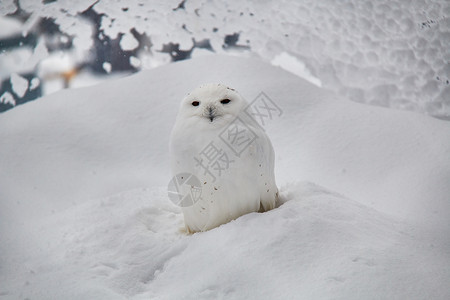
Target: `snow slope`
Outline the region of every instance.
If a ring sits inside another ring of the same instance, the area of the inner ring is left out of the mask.
[[[450,291],[447,282],[450,275],[450,124],[421,115],[367,106],[344,100],[280,69],[256,60],[223,56],[208,56],[166,66],[88,88],[63,91],[16,108],[1,115],[0,124],[0,299],[293,299],[381,299],[449,299]],[[222,82],[235,88],[250,101],[263,90],[284,112],[265,127],[275,147],[277,181],[281,188],[282,203],[275,210],[261,214],[250,214],[208,232],[187,236],[180,229],[183,223],[180,209],[168,201],[166,185],[170,179],[168,156],[168,139],[181,98],[194,87],[204,82]]]

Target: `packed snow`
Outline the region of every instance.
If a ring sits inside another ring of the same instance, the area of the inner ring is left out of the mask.
[[[258,60],[224,56],[207,56],[165,66],[93,87],[62,91],[18,107],[0,116],[0,299],[338,299],[450,299],[450,256],[450,123],[418,114],[363,105],[345,100],[279,68]],[[180,208],[172,203],[167,196],[167,185],[171,178],[168,155],[168,141],[180,101],[188,91],[205,82],[221,82],[235,88],[250,102],[262,91],[283,110],[283,115],[273,119],[264,127],[273,142],[276,154],[276,176],[282,198],[277,208],[266,213],[252,213],[207,232],[188,235],[183,231],[183,219]]]

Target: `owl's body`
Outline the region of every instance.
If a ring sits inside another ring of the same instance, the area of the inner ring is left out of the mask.
[[[200,182],[200,188],[201,192],[190,205],[183,205],[183,211],[187,232],[206,231],[228,222],[248,213],[269,210],[274,208],[278,193],[275,181],[274,170],[274,152],[270,141],[265,133],[252,118],[247,115],[244,110],[248,104],[237,92],[225,86],[216,84],[209,84],[197,88],[183,100],[171,136],[170,148],[172,172],[174,176],[178,174],[193,174]],[[191,187],[186,185],[180,189],[180,194],[189,194]]]

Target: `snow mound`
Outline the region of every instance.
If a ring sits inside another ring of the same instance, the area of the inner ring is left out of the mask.
[[[362,105],[342,99],[287,72],[258,60],[219,56],[209,56],[173,64],[94,87],[60,92],[26,104],[3,114],[0,119],[0,268],[0,297],[6,299],[28,298],[41,299],[227,299],[321,298],[356,299],[364,298],[447,299],[450,295],[446,282],[450,276],[450,200],[450,148],[449,123],[413,113],[396,111]],[[280,206],[268,213],[247,215],[208,232],[188,236],[182,231],[183,221],[180,209],[169,202],[166,186],[171,177],[167,152],[169,135],[180,101],[188,91],[204,82],[221,82],[235,88],[250,101],[263,92],[284,111],[280,117],[271,119],[264,128],[272,140],[276,154],[276,178],[281,187]]]
[[[446,265],[436,264],[436,259],[446,259],[446,255],[425,240],[418,239],[403,231],[404,225],[375,211],[311,183],[302,182],[285,186],[282,190],[283,205],[271,212],[262,214],[254,213],[242,217],[209,232],[188,236],[179,229],[183,224],[181,210],[167,201],[165,189],[159,188],[133,190],[89,202],[36,223],[36,235],[52,236],[51,240],[38,240],[33,246],[39,250],[28,256],[15,258],[24,263],[18,276],[10,279],[1,291],[4,296],[15,296],[14,291],[20,290],[20,296],[41,299],[55,298],[78,299],[82,298],[97,299],[242,299],[302,298],[339,299],[396,298],[422,299],[426,298],[443,299],[450,294],[444,288],[450,269]],[[6,269],[9,274],[18,272]]]

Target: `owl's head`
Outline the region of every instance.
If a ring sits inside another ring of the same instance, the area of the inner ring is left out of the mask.
[[[197,88],[193,91],[182,101],[178,117],[185,120],[189,119],[211,124],[211,126],[218,126],[228,123],[236,118],[243,110],[246,106],[246,101],[233,89],[221,84],[206,84]]]

